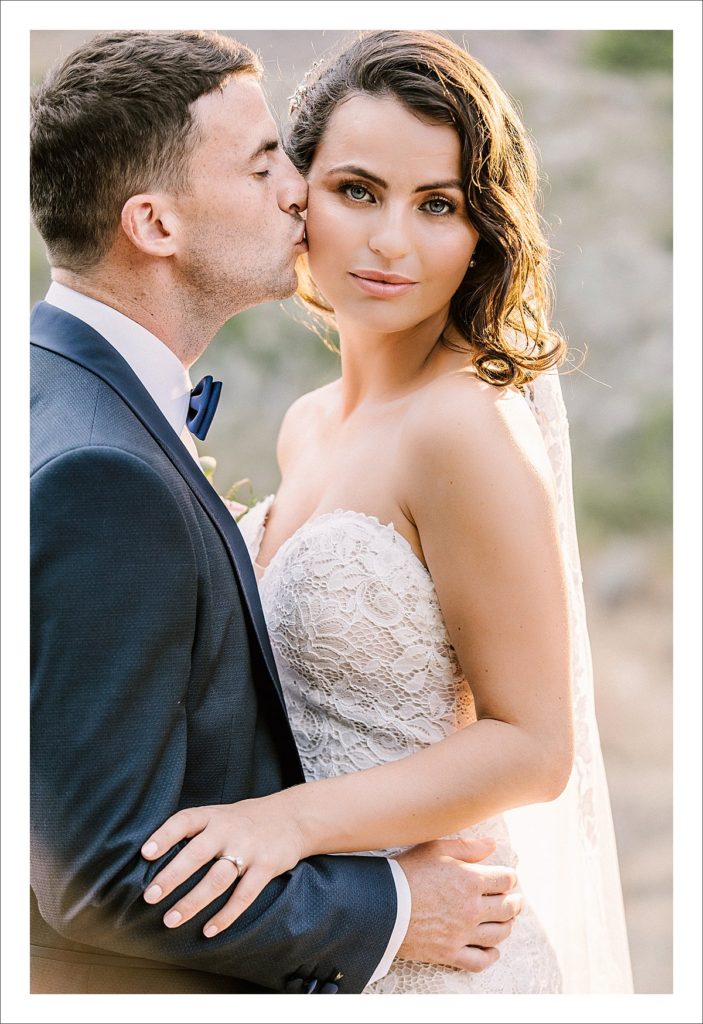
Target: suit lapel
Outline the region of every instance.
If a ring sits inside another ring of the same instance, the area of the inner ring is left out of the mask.
[[[41,301],[33,310],[31,321],[31,343],[60,355],[84,367],[108,384],[124,401],[156,441],[186,481],[217,529],[227,550],[274,688],[284,710],[285,705],[258,593],[258,588],[248,551],[242,536],[232,517],[156,404],[126,361],[99,333],[78,318]]]

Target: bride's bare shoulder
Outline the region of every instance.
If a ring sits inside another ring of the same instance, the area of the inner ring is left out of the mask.
[[[532,418],[523,396],[514,388],[495,386],[480,379],[472,369],[464,369],[442,374],[413,395],[413,401],[409,403],[405,429],[418,436],[418,440],[440,429],[444,434],[454,424],[458,433],[465,439],[467,428],[473,432],[478,429],[486,430],[492,433],[516,427]]]
[[[298,450],[301,443],[308,443],[323,426],[325,421],[330,417],[337,406],[341,385],[340,379],[304,394],[294,401],[284,415],[279,432],[277,447],[278,464],[283,468],[292,450]]]
[[[519,463],[529,462],[539,475],[549,476],[548,460],[540,430],[524,396],[514,388],[496,386],[483,381],[472,370],[460,370],[441,375],[420,391],[410,406],[404,426],[405,448],[413,465],[435,466],[439,473],[453,466],[462,467],[467,471],[472,467],[497,470],[500,465],[506,469]]]

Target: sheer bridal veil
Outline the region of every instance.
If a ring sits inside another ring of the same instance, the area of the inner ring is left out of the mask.
[[[519,857],[519,883],[550,937],[562,969],[565,993],[632,993],[631,970],[613,822],[595,712],[592,667],[574,514],[568,422],[558,374],[553,371],[541,374],[528,389],[527,400],[542,432],[554,473],[558,503],[559,532],[568,576],[570,608],[572,681],[575,730],[575,758],[570,780],[562,795],[554,802],[515,809],[505,814],[513,846]]]

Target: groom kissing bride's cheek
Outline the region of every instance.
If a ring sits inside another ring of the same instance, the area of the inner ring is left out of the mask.
[[[52,285],[32,313],[32,721],[32,991],[39,993],[288,993],[625,991],[630,983],[616,869],[586,877],[563,836],[531,829],[532,846],[545,845],[545,883],[518,892],[509,809],[548,804],[567,823],[569,801],[585,799],[583,735],[597,745],[597,731],[573,727],[582,681],[572,673],[579,593],[545,424],[568,447],[556,374],[566,344],[546,323],[546,247],[535,212],[536,168],[525,130],[491,74],[451,41],[430,32],[369,32],[314,73],[294,96],[285,147],[263,97],[258,57],[232,38],[210,32],[114,32],[88,40],[51,71],[32,98],[31,209],[52,266]],[[194,387],[188,371],[226,321],[247,308],[296,291],[341,334],[342,378],[296,402],[284,420],[279,441],[280,489],[237,522],[201,471],[193,436],[204,439],[221,395],[209,376]],[[570,951],[545,907],[561,898],[561,877],[591,907],[609,899],[608,928],[567,905]],[[577,945],[601,951],[587,979]],[[572,786],[574,753],[582,774]]]

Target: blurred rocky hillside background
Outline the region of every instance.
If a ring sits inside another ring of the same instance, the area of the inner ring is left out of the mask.
[[[540,153],[544,176],[544,213],[556,259],[556,322],[562,326],[574,350],[588,352],[581,370],[563,374],[562,383],[572,430],[575,489],[596,680],[598,709],[620,853],[637,992],[671,992],[672,604],[671,557],[672,447],[672,41],[670,31],[469,31],[449,33],[485,64],[517,102]],[[291,301],[259,307],[232,320],[191,373],[194,380],[207,371],[225,381],[222,407],[201,453],[217,458],[216,484],[223,493],[235,479],[249,477],[254,495],[263,496],[277,487],[274,441],[284,410],[300,394],[336,377],[337,360],[301,322],[302,311]],[[286,122],[287,100],[311,63],[349,37],[349,33],[298,31],[231,31],[260,54],[267,70],[267,92],[282,123]],[[92,32],[32,32],[32,78],[37,82],[49,65]],[[32,302],[42,298],[50,278],[41,241],[32,228]]]

